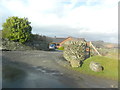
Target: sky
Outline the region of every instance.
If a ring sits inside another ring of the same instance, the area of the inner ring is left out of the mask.
[[[27,17],[30,22],[33,29],[32,28],[32,33],[36,34],[45,35],[51,37],[55,37],[53,36],[60,37],[66,37],[71,36],[73,37],[84,38],[89,41],[100,40],[107,42],[117,43],[118,41],[118,4],[119,0],[0,0],[0,29],[2,29],[2,25],[8,17],[14,16],[23,17]]]

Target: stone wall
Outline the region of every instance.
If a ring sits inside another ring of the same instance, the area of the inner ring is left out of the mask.
[[[69,61],[72,67],[78,67],[83,63],[81,63],[84,59],[85,61],[86,52],[85,54],[86,48],[86,42],[85,41],[71,40],[72,41],[68,41],[64,43],[64,48],[63,55],[66,60]]]
[[[32,39],[32,40],[27,42],[23,44],[18,42],[10,41],[7,39],[0,39],[0,47],[1,49],[10,50],[49,50],[48,45],[49,47],[49,43],[50,41],[48,37],[43,37],[39,39],[33,38]]]

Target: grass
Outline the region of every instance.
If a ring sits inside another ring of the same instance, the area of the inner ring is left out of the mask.
[[[120,75],[120,70],[119,72],[120,68],[120,60],[118,60],[118,75]],[[120,77],[118,77],[118,81],[120,82]]]
[[[118,59],[118,49],[112,49],[110,51],[109,49],[108,55],[107,53],[106,57]]]
[[[85,60],[82,66],[82,67],[77,68],[73,68],[73,69],[82,73],[85,73],[86,74],[95,76],[105,78],[116,80],[118,80],[118,60],[117,59],[113,59],[102,56],[94,56],[92,57],[91,57]],[[89,65],[91,61],[94,61],[100,63],[104,68],[104,70],[100,72],[96,72],[92,71],[89,67]]]
[[[62,50],[63,52],[64,48],[65,47],[59,47],[58,50]]]

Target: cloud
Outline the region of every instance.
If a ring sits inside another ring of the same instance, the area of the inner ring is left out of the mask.
[[[97,40],[101,39],[112,42],[117,42],[118,24],[118,0],[1,0],[0,7],[0,12],[2,16],[2,22],[0,22],[0,24],[3,23],[8,16],[12,16],[27,17],[32,23],[33,29],[33,33],[36,33],[53,36],[65,36],[70,35],[80,37],[84,37],[88,39],[94,40],[99,39]]]
[[[80,33],[78,32],[84,29],[89,30],[86,28],[78,28],[80,29],[76,28],[72,28],[64,26],[60,27],[62,26],[48,26],[50,27],[45,27],[35,28],[37,27],[33,28],[36,30],[33,30],[33,33],[41,34],[42,35],[46,35],[52,37],[56,36],[59,37],[66,37],[70,36],[77,37],[82,37],[86,39],[88,41],[93,40],[91,41],[96,40],[102,40],[107,42],[111,42],[115,43],[118,42],[118,38],[117,33],[113,32],[114,33],[109,33],[105,34],[103,31],[103,33],[93,32],[95,33],[91,32],[84,32]],[[57,29],[57,33],[56,31]]]

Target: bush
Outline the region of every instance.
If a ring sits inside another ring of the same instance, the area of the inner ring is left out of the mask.
[[[2,34],[3,38],[6,38],[13,41],[23,43],[30,39],[31,35],[32,26],[31,28],[30,23],[27,18],[22,18],[14,17],[10,17],[7,19],[6,20],[5,24],[4,22],[2,26],[3,28]]]
[[[52,40],[50,37],[44,36],[37,34],[32,34],[32,37],[29,42],[26,42],[25,45],[29,46],[35,49],[36,51],[36,49],[39,50],[49,50],[48,45],[49,47],[49,44]]]

